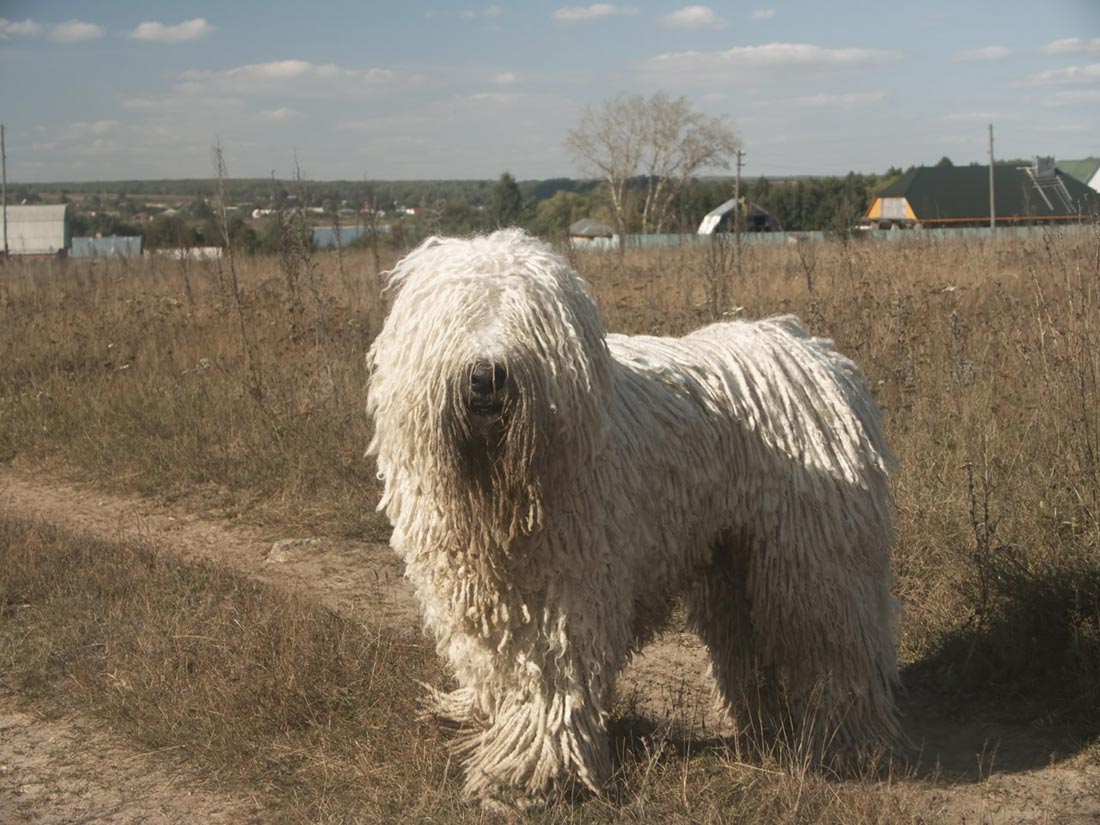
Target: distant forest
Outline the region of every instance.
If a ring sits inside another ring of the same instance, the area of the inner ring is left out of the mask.
[[[270,203],[281,198],[296,197],[299,190],[305,193],[306,205],[320,205],[330,199],[361,204],[372,197],[382,208],[426,206],[441,201],[482,205],[489,201],[498,180],[319,181],[266,178],[228,178],[223,182],[227,198],[232,203]],[[217,178],[205,179],[166,179],[55,183],[10,184],[9,189],[82,195],[126,195],[132,198],[146,199],[161,196],[176,198],[202,197],[210,200],[217,196],[219,185]],[[594,190],[599,182],[556,178],[544,180],[519,181],[518,186],[524,200],[542,201],[560,190],[581,192]]]

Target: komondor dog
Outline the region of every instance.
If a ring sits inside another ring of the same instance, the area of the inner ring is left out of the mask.
[[[793,317],[710,325],[682,338],[607,335],[586,283],[549,247],[516,229],[481,237],[427,240],[387,273],[393,306],[371,349],[368,410],[376,426],[371,446],[385,490],[381,503],[393,525],[392,546],[403,559],[427,628],[457,679],[457,690],[431,694],[431,711],[455,726],[468,795],[491,805],[531,804],[569,786],[600,790],[611,772],[606,723],[618,673],[666,620],[676,598],[683,598],[688,623],[708,647],[720,699],[735,719],[755,721],[777,711],[801,740],[846,749],[893,742],[899,734],[894,707],[896,604],[890,594],[891,499],[886,482],[893,460],[884,441],[881,417],[858,368],[825,341],[810,337]]]

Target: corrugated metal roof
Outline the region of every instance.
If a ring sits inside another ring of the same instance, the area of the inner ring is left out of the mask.
[[[751,231],[783,231],[777,219],[766,210],[756,204],[748,202],[743,202],[743,224]],[[697,231],[698,235],[707,235],[714,234],[725,217],[735,209],[736,199],[729,199],[706,214],[703,218]]]
[[[905,198],[919,222],[989,221],[989,166],[944,167],[916,167],[877,193],[876,198]],[[1042,196],[1027,168],[999,165],[994,167],[994,205],[997,219],[1056,218],[1076,217],[1083,212],[1095,212],[1100,206],[1096,193],[1078,180],[1063,174],[1057,176],[1069,198],[1068,205],[1060,197]]]
[[[722,219],[729,212],[734,209],[737,200],[731,198],[706,214],[703,218],[697,231],[697,234],[704,235],[709,235],[714,233]]]

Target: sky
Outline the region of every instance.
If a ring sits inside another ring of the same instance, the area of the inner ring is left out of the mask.
[[[94,2],[0,0],[0,123],[4,124],[9,182],[211,177],[211,147],[220,143],[230,177],[289,177],[297,165],[307,179],[497,179],[505,170],[518,179],[583,176],[584,170],[565,150],[563,141],[587,109],[624,94],[684,96],[695,110],[727,119],[744,147],[744,176],[835,175],[935,163],[945,156],[957,164],[988,161],[988,126],[992,124],[997,158],[1100,156],[1100,0],[926,0],[913,4],[877,0],[755,0],[698,5],[673,2],[585,3],[346,2],[101,0]]]

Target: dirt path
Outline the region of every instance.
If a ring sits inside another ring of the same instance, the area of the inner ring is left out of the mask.
[[[108,539],[141,539],[155,549],[185,558],[210,561],[269,583],[299,589],[355,621],[414,630],[418,625],[415,604],[396,557],[382,544],[279,534],[275,531],[209,520],[135,496],[120,496],[10,468],[0,468],[0,508],[41,518]],[[982,719],[941,717],[926,703],[909,699],[905,707],[910,735],[924,746],[916,784],[930,814],[966,823],[1071,823],[1081,825],[1100,823],[1100,765],[1095,755],[1075,754],[1074,732]],[[705,655],[695,637],[686,634],[667,633],[640,655],[621,680],[620,693],[644,715],[655,722],[687,723],[704,736],[722,732],[724,726],[709,702],[711,685],[705,675]],[[37,736],[47,741],[65,742],[65,726],[50,734],[52,723],[41,725],[16,712],[10,716],[0,701],[0,765],[19,765],[0,772],[0,822],[7,822],[4,805],[18,799],[18,788],[63,787],[69,749],[44,749],[42,759],[20,759],[7,740]],[[115,803],[104,797],[103,810],[68,819],[37,818],[23,821],[131,821],[107,810]],[[100,762],[97,779],[105,779],[104,770],[141,760],[141,754]],[[127,787],[125,771],[108,786]],[[166,781],[164,787],[169,796],[180,788]],[[73,804],[78,804],[81,793],[68,789]],[[210,811],[223,803],[212,797]],[[99,742],[84,751],[98,752]]]
[[[88,486],[50,479],[10,468],[0,468],[0,507],[16,513],[32,515],[108,540],[139,539],[158,551],[170,553],[184,559],[208,561],[265,582],[291,587],[315,597],[324,604],[360,622],[382,622],[393,627],[417,627],[416,609],[397,559],[386,545],[285,534],[248,525],[209,520],[178,507],[165,506],[141,497],[105,493]]]
[[[67,825],[71,823],[107,823],[114,825],[171,825],[182,822],[202,822],[211,825],[233,825],[262,822],[259,805],[251,801],[209,791],[185,766],[171,764],[170,754],[157,755],[141,752],[101,728],[80,720],[42,720],[21,710],[11,698],[0,695],[0,822],[10,825],[33,823],[40,825]]]

